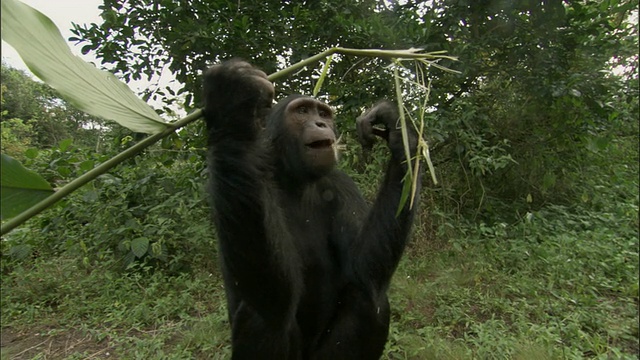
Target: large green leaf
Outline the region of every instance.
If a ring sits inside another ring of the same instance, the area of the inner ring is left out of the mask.
[[[14,159],[2,153],[1,157],[0,188],[1,192],[0,201],[1,206],[0,218],[5,219],[13,217],[37,203],[50,195],[54,192],[51,186],[39,175],[23,167],[21,163]]]
[[[131,246],[131,250],[136,257],[140,258],[146,254],[149,248],[149,239],[144,237],[140,237],[133,240],[132,239]]]
[[[98,69],[73,54],[52,21],[42,13],[16,0],[1,0],[1,30],[2,38],[15,48],[31,71],[42,80],[59,91],[62,96],[78,108],[90,114],[112,120],[136,132],[157,133],[165,129],[166,125],[153,109],[135,95],[128,86],[116,78],[113,74]]]

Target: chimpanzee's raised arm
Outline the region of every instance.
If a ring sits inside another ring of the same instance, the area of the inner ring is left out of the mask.
[[[244,321],[262,321],[270,326],[283,326],[284,322],[291,321],[300,290],[299,262],[282,211],[278,205],[277,193],[271,180],[269,164],[271,160],[263,142],[259,140],[260,123],[268,113],[273,99],[274,87],[263,72],[242,61],[233,60],[213,67],[206,71],[204,79],[204,113],[209,141],[210,191],[222,257],[222,263],[228,289],[231,317],[239,304],[234,302],[236,298],[242,298],[246,306],[251,307],[251,315],[256,313],[262,318],[258,320],[250,319]]]
[[[352,260],[353,272],[366,288],[371,290],[375,293],[381,293],[385,292],[406,245],[416,207],[410,208],[410,201],[406,203],[396,217],[397,209],[400,204],[404,177],[413,159],[406,159],[405,151],[399,121],[399,115],[396,104],[386,101],[379,103],[370,110],[364,113],[357,121],[358,132],[364,146],[370,146],[376,134],[387,141],[391,155],[386,171],[385,177],[376,199],[353,244],[350,256]],[[415,130],[412,125],[408,123],[407,129],[410,154],[413,158],[416,154],[418,139]],[[420,187],[420,176],[418,176],[418,194]]]
[[[268,113],[273,101],[274,87],[263,71],[255,68],[248,63],[240,60],[231,60],[221,64],[213,66],[206,71],[204,75],[203,93],[205,103],[204,112],[207,125],[210,130],[210,135],[219,135],[224,134],[223,138],[215,140],[223,141],[228,140],[232,141],[244,139],[254,140],[261,123]]]

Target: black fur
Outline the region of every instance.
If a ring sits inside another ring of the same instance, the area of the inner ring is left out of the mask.
[[[233,60],[211,68],[204,74],[205,113],[209,142],[210,190],[220,248],[232,333],[233,359],[379,359],[388,336],[389,308],[386,291],[406,244],[414,212],[406,205],[396,218],[406,166],[400,131],[395,127],[398,116],[395,105],[382,102],[359,120],[365,130],[373,124],[382,124],[392,154],[381,189],[372,207],[368,206],[351,178],[337,169],[312,176],[305,175],[302,156],[297,150],[302,142],[285,122],[287,105],[300,96],[289,97],[270,109],[273,91],[262,72],[241,61]],[[410,141],[415,153],[416,134],[410,130]]]

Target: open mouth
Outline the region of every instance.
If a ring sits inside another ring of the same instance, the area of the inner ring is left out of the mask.
[[[308,144],[305,145],[308,147],[314,149],[320,149],[331,148],[334,142],[332,139],[326,139],[324,140],[320,140],[312,142]]]

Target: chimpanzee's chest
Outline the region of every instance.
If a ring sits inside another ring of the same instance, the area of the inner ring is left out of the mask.
[[[297,249],[305,279],[305,286],[310,280],[314,285],[321,281],[327,276],[331,275],[331,270],[339,266],[337,261],[338,257],[333,248],[333,242],[331,238],[332,232],[331,216],[327,213],[326,208],[320,208],[316,209],[306,209],[295,212],[288,213],[288,225],[290,233]]]
[[[303,292],[298,307],[297,320],[306,341],[310,341],[321,333],[331,319],[338,300],[338,292],[343,281],[340,260],[332,238],[332,226],[331,221],[333,217],[329,206],[319,206],[313,209],[302,209],[288,214],[289,230],[296,245],[301,263],[301,272],[303,283]]]

